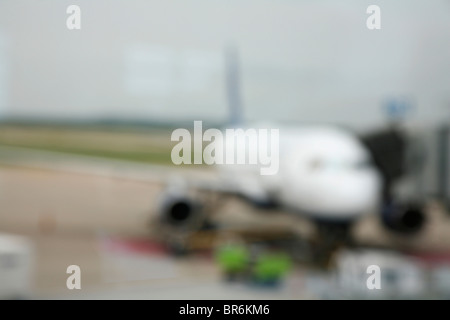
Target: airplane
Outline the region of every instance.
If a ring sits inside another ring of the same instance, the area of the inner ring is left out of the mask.
[[[169,227],[173,236],[178,239],[207,225],[208,215],[205,203],[207,199],[193,196],[190,191],[194,189],[209,194],[214,193],[220,196],[235,195],[246,200],[261,209],[275,207],[292,214],[305,216],[317,225],[320,239],[329,246],[349,238],[350,227],[364,215],[373,212],[380,212],[383,224],[391,230],[413,233],[423,228],[425,218],[422,205],[396,199],[393,189],[395,181],[404,174],[404,167],[406,144],[403,134],[394,128],[361,137],[345,129],[328,125],[315,125],[293,126],[266,124],[245,125],[242,119],[242,109],[240,104],[237,59],[236,51],[232,50],[227,52],[227,82],[232,128],[279,128],[279,172],[274,175],[260,175],[260,165],[216,165],[221,180],[216,184],[188,181],[169,182],[161,197],[158,207],[160,227]],[[229,144],[226,137],[223,145],[235,147],[233,143]]]

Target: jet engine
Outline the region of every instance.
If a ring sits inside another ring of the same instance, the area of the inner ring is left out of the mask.
[[[158,216],[161,227],[168,229],[169,232],[178,234],[179,235],[190,233],[199,229],[205,221],[204,209],[200,201],[185,191],[179,190],[166,190],[162,195],[158,209]]]
[[[422,206],[418,204],[410,203],[401,205],[399,204],[390,204],[386,205],[382,212],[382,216],[381,216],[383,224],[389,229],[395,231],[406,233],[413,233],[421,230],[425,223],[426,217]]]

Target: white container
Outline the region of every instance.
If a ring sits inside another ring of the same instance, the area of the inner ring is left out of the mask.
[[[2,233],[0,233],[0,299],[22,299],[29,298],[31,294],[32,252],[32,246],[30,242],[27,238],[20,236]]]

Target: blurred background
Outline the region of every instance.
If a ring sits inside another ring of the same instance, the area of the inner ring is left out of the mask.
[[[54,1],[2,0],[0,8],[0,298],[151,299],[214,299],[449,298],[450,292],[449,152],[450,82],[450,2],[446,0],[414,1],[375,1],[241,0],[108,1],[100,0]],[[389,196],[420,204],[420,222],[413,232],[399,232],[390,226],[381,210],[364,216],[350,227],[351,241],[331,240],[324,246],[320,228],[308,219],[276,208],[262,209],[236,197],[207,194],[200,196],[222,202],[212,206],[213,221],[199,230],[193,229],[180,241],[171,242],[157,219],[168,182],[181,177],[188,181],[199,179],[221,183],[213,167],[205,166],[176,167],[170,160],[172,130],[181,127],[191,128],[194,120],[201,120],[209,127],[225,127],[230,116],[230,82],[238,96],[245,121],[267,121],[295,127],[312,124],[339,126],[362,138],[374,156],[381,175],[389,182]],[[383,290],[366,289],[367,265],[381,266]],[[81,30],[68,30],[66,8],[73,3],[81,8]],[[381,30],[368,30],[366,8],[374,3],[381,8]],[[68,290],[66,285],[68,265],[81,267],[81,290]],[[234,51],[236,72],[230,81],[227,54]],[[392,146],[389,133],[394,129],[401,147]]]

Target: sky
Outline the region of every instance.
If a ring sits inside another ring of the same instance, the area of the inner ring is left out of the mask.
[[[15,117],[49,119],[93,119],[104,118],[170,121],[202,119],[221,121],[228,117],[225,77],[225,50],[231,46],[239,53],[240,87],[245,118],[251,120],[272,120],[298,122],[332,122],[356,128],[377,127],[387,120],[386,106],[404,102],[407,120],[418,125],[445,122],[450,113],[450,0],[408,0],[386,1],[345,0],[341,1],[279,0],[95,0],[61,1],[3,0],[0,4],[0,117]],[[377,4],[381,10],[381,30],[369,30],[366,26],[367,6]],[[67,6],[77,4],[81,10],[81,30],[67,30]]]

